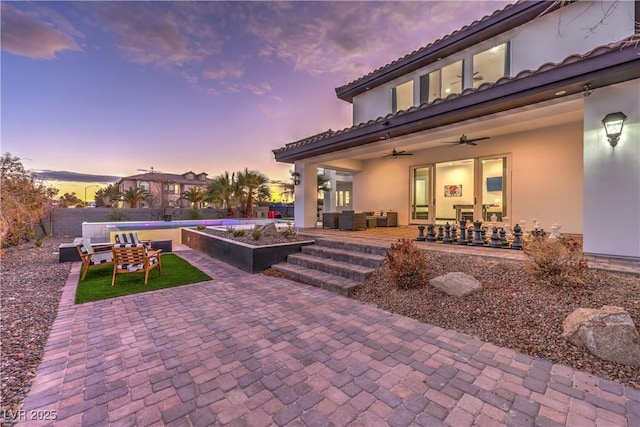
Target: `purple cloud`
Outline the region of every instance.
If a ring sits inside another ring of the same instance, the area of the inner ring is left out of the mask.
[[[40,13],[36,10],[29,13],[20,10],[9,5],[5,2],[1,6],[2,17],[1,36],[2,49],[13,54],[36,59],[55,59],[57,53],[69,50],[76,51],[82,50],[71,35],[80,35],[72,26],[61,17],[50,11],[46,13]]]

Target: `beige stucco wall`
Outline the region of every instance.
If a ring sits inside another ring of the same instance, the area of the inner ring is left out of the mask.
[[[581,121],[566,125],[494,138],[479,142],[477,146],[450,146],[420,151],[413,150],[414,155],[395,159],[379,159],[367,161],[364,170],[354,176],[354,207],[355,211],[398,210],[400,225],[409,224],[410,194],[410,167],[464,159],[486,157],[498,155],[509,155],[511,176],[507,183],[511,188],[509,214],[513,223],[524,219],[530,227],[536,218],[547,231],[552,223],[560,223],[562,232],[582,234],[583,228],[583,217],[582,213],[583,199],[582,181],[583,175],[583,126]],[[440,192],[445,183],[436,182],[436,191]]]

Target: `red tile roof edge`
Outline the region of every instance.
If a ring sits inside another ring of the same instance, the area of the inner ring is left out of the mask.
[[[445,98],[440,98],[436,99],[430,103],[423,103],[417,106],[413,106],[407,109],[392,113],[336,131],[329,130],[301,140],[288,144],[283,147],[272,150],[274,154],[283,152],[337,135],[349,132],[360,128],[378,123],[378,124],[395,117],[463,96],[485,90],[489,88],[511,82],[565,65],[577,62],[611,52],[618,49],[622,49],[631,48],[636,36],[634,35],[614,43],[607,45],[599,46],[583,54],[572,54],[559,63],[548,62],[543,64],[535,70],[523,70],[511,77],[507,76],[503,77],[492,83],[484,83],[477,88],[468,88],[459,94],[452,94]]]

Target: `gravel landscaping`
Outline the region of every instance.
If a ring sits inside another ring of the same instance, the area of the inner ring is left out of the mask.
[[[19,408],[39,365],[49,332],[56,316],[61,295],[70,271],[71,263],[58,263],[58,245],[68,240],[49,238],[44,240],[41,247],[37,247],[31,242],[18,247],[8,248],[0,260],[0,271],[2,278],[0,293],[2,312],[0,327],[1,344],[0,349],[0,401],[2,410],[15,410]]]
[[[300,236],[296,234],[289,235],[285,235],[281,232],[277,232],[274,228],[270,228],[260,234],[259,238],[255,239],[252,234],[252,230],[244,230],[244,234],[234,236],[233,232],[209,229],[199,230],[205,233],[255,246],[261,246],[310,240],[310,238],[306,236]]]
[[[640,389],[640,369],[601,360],[567,342],[561,337],[563,320],[576,308],[600,308],[604,305],[622,306],[629,312],[636,326],[640,326],[640,276],[591,270],[587,274],[585,285],[579,288],[555,287],[534,281],[523,272],[523,262],[491,259],[474,256],[428,252],[430,279],[451,272],[460,271],[475,277],[483,286],[483,291],[461,298],[451,297],[429,286],[413,290],[395,290],[380,272],[375,273],[352,295],[357,300],[431,324],[465,333],[478,339],[581,370]]]

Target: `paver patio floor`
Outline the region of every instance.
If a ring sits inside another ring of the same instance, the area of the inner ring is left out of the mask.
[[[278,278],[249,274],[188,249],[177,253],[212,276],[212,281],[81,305],[72,304],[80,265],[72,268],[39,370],[24,405],[26,424],[34,424],[32,416],[56,410],[56,425],[193,425],[198,426],[221,425],[396,426],[417,425],[484,426],[499,425],[640,426],[640,391],[539,359],[368,306],[330,292]]]

